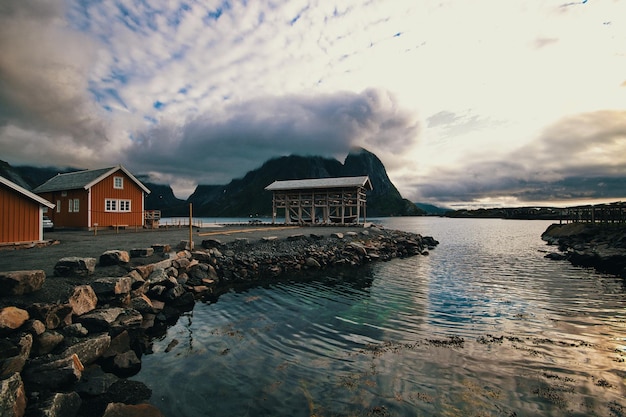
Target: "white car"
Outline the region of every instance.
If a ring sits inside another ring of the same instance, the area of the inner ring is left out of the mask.
[[[52,220],[48,217],[47,216],[43,216],[43,229],[46,230],[54,230],[54,224]]]

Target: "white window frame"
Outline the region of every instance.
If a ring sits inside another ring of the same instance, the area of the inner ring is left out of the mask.
[[[113,179],[113,188],[116,189],[123,189],[124,187],[124,178],[119,176],[114,176]]]
[[[61,213],[61,200],[57,200],[56,209],[56,213]]]
[[[121,212],[125,213],[127,212],[131,212],[132,208],[132,201],[127,199],[110,199],[106,198],[105,201],[105,212]]]
[[[79,212],[80,202],[79,204],[80,200],[78,199],[69,199],[68,202],[68,212],[71,213],[77,213]]]

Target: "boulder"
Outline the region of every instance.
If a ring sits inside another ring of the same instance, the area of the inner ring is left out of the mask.
[[[0,295],[21,295],[34,292],[40,290],[45,282],[46,276],[44,270],[25,270],[21,271],[0,272]]]
[[[315,258],[311,257],[307,257],[305,261],[305,265],[310,268],[313,268],[317,269],[321,268],[321,265]]]
[[[77,415],[82,402],[82,401],[78,393],[74,392],[70,392],[68,393],[54,393],[51,397],[47,399],[39,409],[39,415],[47,417],[73,417]]]
[[[153,255],[155,251],[153,247],[149,247],[151,248],[137,248],[131,249],[130,253],[130,257],[133,258],[144,258],[149,257]]]
[[[51,361],[46,360],[41,357],[31,361],[24,369],[22,373],[22,377],[29,391],[56,391],[66,389],[79,380],[81,377],[84,367],[76,354]]]
[[[96,258],[67,257],[59,259],[54,268],[54,275],[67,277],[68,276],[75,276],[86,277],[93,274],[95,270],[96,262]]]
[[[128,276],[122,277],[114,277],[100,278],[93,281],[91,285],[95,293],[99,297],[107,297],[115,295],[128,294],[132,288],[132,278]]]
[[[117,355],[113,358],[112,363],[110,370],[111,372],[120,377],[129,377],[136,374],[140,371],[141,367],[141,361],[133,350],[128,350],[128,351],[121,353]]]
[[[120,403],[109,403],[103,416],[104,417],[164,417],[164,416],[159,409],[149,404],[140,404],[132,405]]]
[[[27,401],[23,382],[19,373],[14,373],[12,376],[4,380],[0,381],[0,416],[13,417],[22,417],[25,413]]]
[[[130,262],[130,257],[128,251],[118,250],[108,250],[101,254],[99,260],[99,265],[101,266],[120,265],[124,265]]]
[[[151,246],[151,247],[156,254],[163,254],[171,251],[171,249],[170,245],[166,244],[155,244]]]
[[[21,372],[30,354],[33,343],[33,336],[30,334],[25,334],[15,343],[6,338],[1,339],[0,352],[0,379],[5,378],[17,372]]]
[[[178,247],[176,247],[178,251],[189,251],[193,250],[193,242],[189,243],[191,242],[188,240],[181,240],[177,246]]]
[[[0,335],[9,333],[14,330],[22,326],[29,318],[29,313],[25,310],[12,306],[11,306],[0,309]]]
[[[53,351],[64,339],[63,335],[53,330],[48,330],[34,338],[32,353],[39,356],[47,354]]]
[[[82,396],[94,396],[106,394],[110,387],[120,379],[118,377],[111,373],[104,372],[100,366],[96,365],[89,366],[91,367],[86,368],[82,375],[81,380],[76,384],[75,391]]]
[[[205,239],[207,240],[202,240],[201,246],[206,249],[217,248],[218,248],[224,245],[223,244],[220,240],[216,239]]]
[[[109,308],[97,309],[91,312],[76,318],[76,322],[80,323],[90,331],[109,331],[112,325],[118,317],[125,309],[118,307]]]
[[[73,293],[69,296],[69,304],[72,309],[72,313],[79,316],[94,310],[96,307],[98,302],[98,298],[94,290],[91,286],[87,285],[81,285],[74,287]]]
[[[343,239],[344,237],[343,233],[339,232],[336,232],[331,234],[331,237],[338,239]]]
[[[77,356],[82,364],[87,365],[92,363],[102,356],[111,343],[111,339],[110,335],[104,333],[83,340],[67,348],[61,355],[61,357],[69,357],[73,355]]]
[[[59,304],[51,303],[53,304],[35,303],[28,308],[28,312],[32,317],[41,321],[44,323],[47,329],[55,329],[64,324],[71,324],[72,308],[69,304]]]

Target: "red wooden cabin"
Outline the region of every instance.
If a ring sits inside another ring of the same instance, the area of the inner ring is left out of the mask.
[[[50,209],[54,208],[54,204],[14,183],[6,178],[0,176],[0,245],[5,244],[14,244],[41,241],[43,240],[43,228],[42,221],[44,209]]]
[[[81,171],[57,175],[35,189],[33,192],[57,204],[55,210],[48,213],[56,227],[65,228],[125,227],[142,227],[144,223],[144,197],[151,191],[146,187],[126,169],[122,165],[116,167]]]

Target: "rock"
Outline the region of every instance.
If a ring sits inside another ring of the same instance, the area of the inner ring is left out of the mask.
[[[111,338],[109,334],[104,333],[83,340],[67,348],[60,356],[63,357],[68,357],[74,355],[78,357],[82,364],[87,365],[92,363],[100,357],[101,357],[111,343]]]
[[[39,408],[39,415],[47,417],[75,417],[78,413],[82,402],[78,393],[74,392],[68,393],[55,393],[44,402],[43,406]]]
[[[7,417],[22,417],[25,413],[27,401],[23,382],[19,373],[14,373],[12,376],[4,380],[0,381],[0,416]]]
[[[141,361],[133,350],[129,350],[125,352],[117,355],[113,358],[111,372],[118,376],[123,377],[129,377],[136,374],[140,371],[141,367]]]
[[[113,384],[117,382],[119,379],[116,375],[103,371],[101,367],[97,365],[93,365],[87,368],[86,368],[82,375],[81,380],[75,385],[75,391],[82,396],[96,396],[105,394]]]
[[[171,249],[170,245],[166,244],[155,244],[151,246],[155,254],[163,254],[171,251]]]
[[[68,336],[72,336],[79,337],[85,336],[88,334],[88,330],[79,323],[74,323],[72,324],[64,327],[63,330]]]
[[[96,294],[91,286],[87,285],[80,285],[75,287],[72,294],[69,298],[69,304],[72,310],[73,314],[80,316],[81,315],[92,311],[96,308],[98,301]]]
[[[343,233],[339,232],[335,232],[330,235],[330,236],[337,239],[343,239],[344,237]]]
[[[3,379],[17,372],[21,372],[26,362],[30,355],[33,343],[33,336],[30,334],[25,334],[18,339],[17,343],[10,342],[8,339],[2,339],[2,343],[5,344],[0,353],[0,379]]]
[[[104,417],[165,417],[159,410],[159,409],[149,404],[143,404],[131,405],[120,403],[109,403],[103,416]]]
[[[314,268],[318,269],[321,268],[321,265],[315,258],[311,257],[307,257],[305,261],[305,265],[310,268]]]
[[[93,274],[96,266],[96,258],[66,257],[59,260],[54,267],[54,275],[67,277],[68,276],[77,276],[86,277]]]
[[[43,355],[52,352],[64,339],[63,335],[53,330],[48,330],[43,333],[35,337],[34,340],[32,353],[36,355]]]
[[[19,271],[0,272],[0,295],[21,295],[31,293],[40,290],[45,282],[46,276],[44,270],[25,270]]]
[[[56,391],[66,389],[80,379],[84,367],[76,354],[51,361],[46,361],[41,358],[32,361],[23,369],[22,376],[26,385],[30,391],[47,391],[45,390]]]
[[[296,241],[305,239],[305,238],[304,234],[295,234],[287,237],[287,240],[290,241]]]
[[[206,249],[216,248],[220,248],[223,244],[220,240],[216,239],[207,239],[202,241],[201,246]]]
[[[130,257],[128,251],[118,250],[108,250],[101,254],[99,260],[99,265],[101,266],[120,265],[124,265],[130,262]]]
[[[71,324],[72,307],[68,304],[54,304],[56,303],[49,304],[35,303],[28,308],[30,316],[41,321],[44,323],[47,329],[55,329],[64,324]]]
[[[12,306],[11,306],[0,309],[0,335],[8,333],[22,326],[29,318],[29,313],[25,310]]]
[[[76,318],[77,322],[80,323],[90,331],[108,331],[111,327],[111,326],[117,318],[124,310],[124,309],[117,307],[108,308],[98,309]]]
[[[278,240],[278,237],[276,236],[266,236],[268,237],[263,237],[261,240],[265,242],[270,242]]]
[[[549,253],[544,256],[544,258],[550,259],[553,260],[563,260],[567,259],[566,255],[556,252],[552,252],[554,253]]]
[[[32,334],[33,335],[39,335],[43,333],[46,329],[45,324],[39,320],[35,319],[32,319],[25,323],[25,327],[24,330]]]
[[[176,281],[171,279],[171,277],[166,273],[165,269],[160,268],[156,268],[149,276],[146,281],[151,285],[162,285],[166,287],[170,288],[176,285]]]
[[[149,247],[151,248],[137,248],[131,249],[130,253],[130,257],[135,258],[143,258],[153,256],[155,251],[153,247]]]
[[[191,245],[189,240],[181,240],[177,246],[177,250],[182,251],[189,251],[193,250],[193,242],[191,242]]]
[[[108,347],[105,351],[102,356],[105,358],[110,358],[127,351],[131,349],[131,340],[129,332],[125,330],[118,335],[111,339],[111,341]]]
[[[140,295],[140,296],[132,298],[131,300],[130,307],[142,313],[157,313],[158,311],[154,306],[152,300],[144,294]]]
[[[93,281],[91,285],[98,298],[131,293],[132,285],[132,279],[128,275],[123,277],[114,277],[100,278]]]
[[[319,240],[323,239],[323,235],[312,233],[311,232],[310,237],[315,240]]]
[[[117,327],[128,328],[137,327],[141,326],[143,319],[142,314],[138,311],[131,308],[126,309],[118,316],[113,324],[113,327]]]

